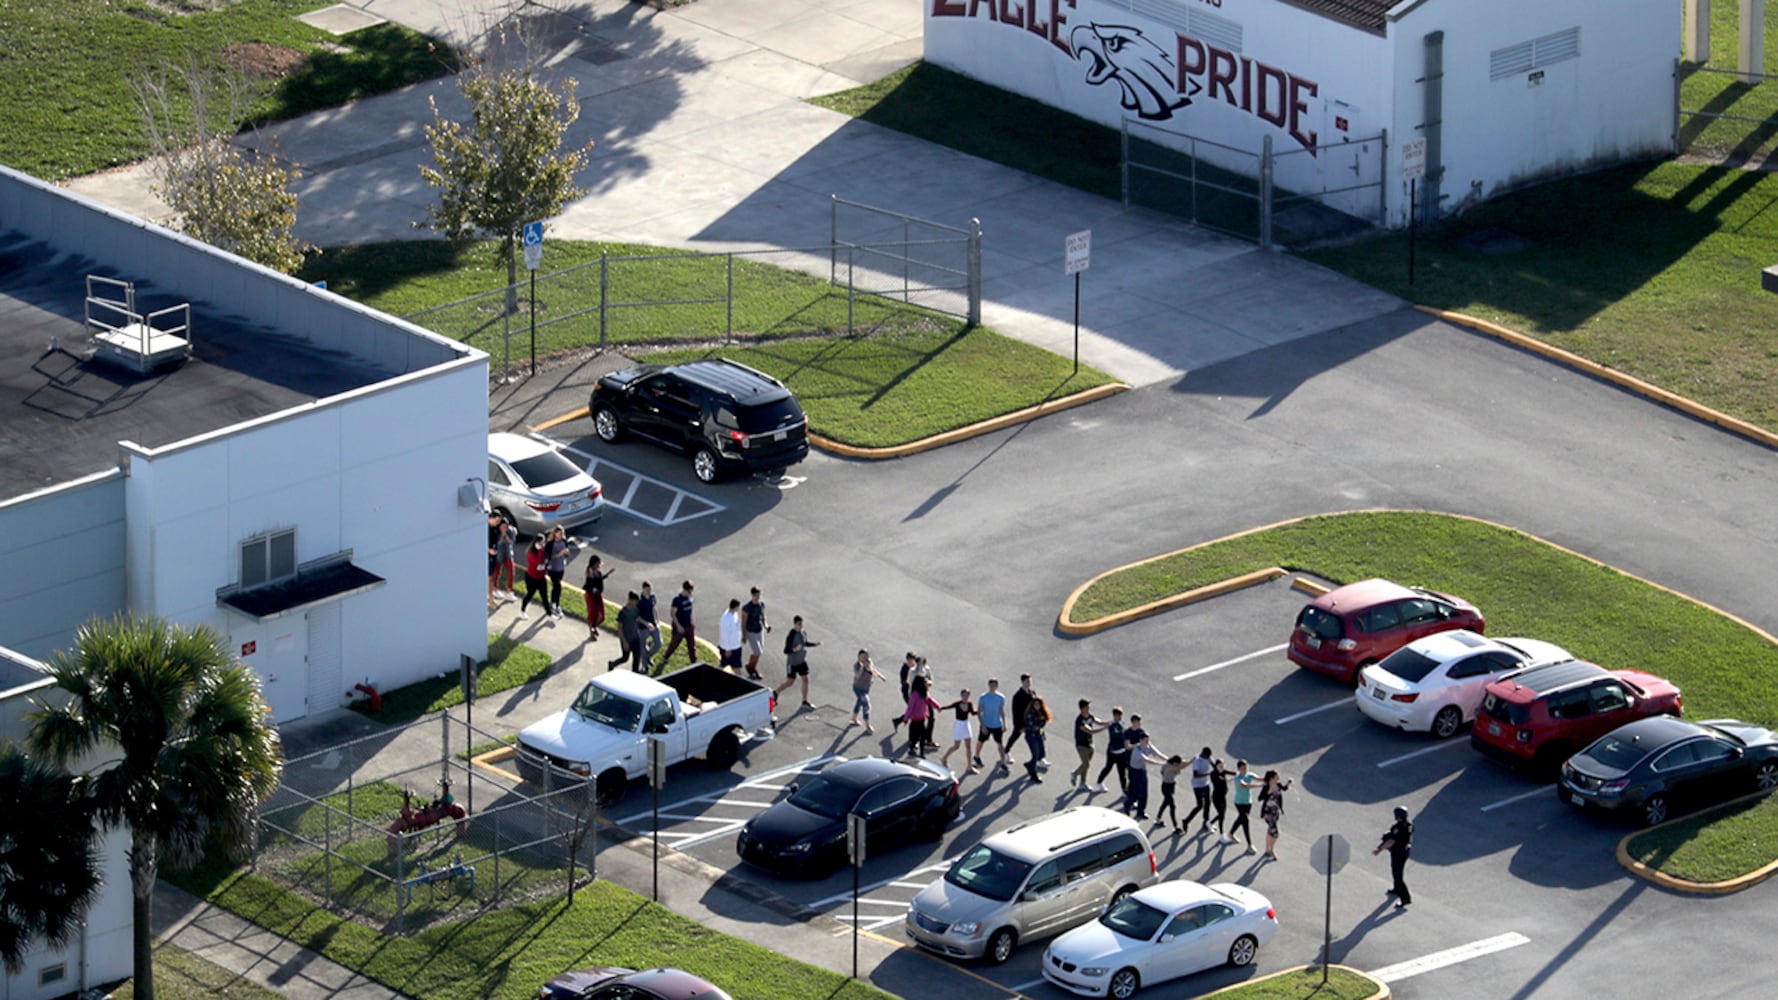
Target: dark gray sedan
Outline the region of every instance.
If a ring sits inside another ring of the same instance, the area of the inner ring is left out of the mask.
[[[1660,824],[1681,810],[1706,807],[1745,795],[1778,788],[1778,733],[1748,723],[1726,719],[1693,722],[1663,715],[1631,722],[1602,737],[1565,763],[1557,790],[1563,802],[1632,815],[1644,825]]]

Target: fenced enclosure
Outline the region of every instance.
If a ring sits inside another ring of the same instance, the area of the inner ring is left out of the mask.
[[[1677,73],[1675,142],[1677,154],[1724,162],[1729,165],[1765,165],[1778,147],[1778,77],[1762,73],[1750,73],[1682,62]]]
[[[1364,138],[1277,151],[1268,135],[1257,152],[1126,118],[1121,129],[1121,181],[1124,203],[1166,212],[1218,232],[1270,246],[1302,246],[1382,224],[1386,210],[1383,181],[1387,132]]]
[[[855,336],[887,330],[928,329],[947,315],[978,324],[981,298],[980,226],[962,229],[833,198],[831,212],[832,241],[825,245],[767,250],[609,255],[561,270],[524,277],[517,283],[402,317],[407,320],[486,351],[506,365],[508,352],[529,353],[534,329],[538,355],[576,348],[716,343],[801,336]]]
[[[598,809],[589,782],[547,772],[543,788],[521,787],[480,772],[468,758],[504,742],[448,711],[441,716],[286,761],[283,781],[262,810],[254,870],[328,907],[388,933],[403,934],[431,922],[562,891],[596,874]],[[467,815],[402,830],[402,819],[433,803],[447,783],[450,796]],[[374,762],[392,759],[413,762],[394,771]]]

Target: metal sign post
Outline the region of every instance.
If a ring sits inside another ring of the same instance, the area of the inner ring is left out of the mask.
[[[1350,847],[1348,842],[1338,834],[1330,834],[1323,840],[1319,839],[1311,846],[1310,861],[1315,870],[1327,876],[1324,924],[1323,975],[1322,983],[1327,984],[1331,959],[1331,900],[1333,875],[1343,868],[1350,860]]]
[[[466,709],[466,723],[467,731],[465,740],[466,748],[473,747],[473,706],[476,695],[477,677],[475,669],[476,661],[470,654],[460,654],[460,683]],[[465,778],[466,808],[469,813],[474,814],[473,796],[474,782],[473,767],[466,769]]]
[[[648,774],[652,790],[653,808],[653,879],[652,898],[658,903],[659,897],[658,873],[659,869],[659,793],[665,782],[666,762],[665,744],[657,739],[649,739],[649,750]]]
[[[1411,286],[1415,279],[1415,258],[1418,211],[1417,202],[1417,179],[1425,174],[1427,140],[1421,138],[1403,142],[1402,149],[1401,176],[1410,182],[1410,214],[1408,230],[1408,281]]]
[[[526,267],[529,272],[530,352],[530,372],[533,377],[536,373],[536,348],[535,287],[536,273],[542,262],[543,224],[540,220],[526,224],[523,229],[522,238],[524,259]]]
[[[853,875],[852,904],[852,978],[858,979],[859,899],[859,872],[866,859],[867,831],[867,816],[859,813],[850,813],[847,818],[847,847]]]
[[[1065,239],[1065,275],[1073,275],[1074,282],[1074,374],[1078,374],[1079,367],[1080,274],[1090,266],[1091,239],[1091,229],[1068,234]]]

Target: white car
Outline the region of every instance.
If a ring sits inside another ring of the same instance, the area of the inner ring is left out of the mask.
[[[1519,638],[1491,639],[1465,629],[1420,638],[1361,671],[1355,694],[1356,707],[1369,718],[1395,729],[1428,732],[1440,739],[1449,738],[1476,715],[1488,683],[1529,667],[1573,660],[1572,654],[1548,642]]]
[[[516,433],[489,433],[488,495],[490,508],[513,522],[524,535],[538,535],[558,526],[567,528],[599,519],[603,512],[602,488],[598,481],[545,443]]]
[[[1098,919],[1061,935],[1046,948],[1041,969],[1047,981],[1080,995],[1127,1000],[1144,987],[1223,965],[1248,966],[1277,932],[1276,913],[1267,899],[1252,889],[1233,883],[1210,885],[1178,879],[1142,889],[1113,902]]]

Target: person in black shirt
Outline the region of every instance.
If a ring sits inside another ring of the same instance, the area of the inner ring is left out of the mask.
[[[1027,712],[1035,695],[1030,673],[1020,674],[1020,686],[1014,693],[1011,700],[1012,718],[1012,728],[1007,740],[1008,744],[1015,746],[1027,725]],[[1040,759],[1037,763],[1038,769],[1048,769],[1048,759]]]
[[[1079,712],[1074,722],[1074,742],[1079,761],[1077,768],[1071,773],[1071,787],[1077,784],[1085,788],[1088,782],[1094,751],[1092,735],[1107,728],[1110,723],[1103,723],[1092,714],[1089,699],[1080,699],[1078,704]]]
[[[1406,808],[1398,806],[1394,810],[1394,824],[1386,831],[1373,851],[1373,856],[1385,850],[1391,854],[1391,870],[1393,878],[1393,886],[1388,892],[1396,897],[1396,909],[1402,909],[1411,904],[1411,894],[1404,881],[1405,867],[1410,854],[1413,827]]]
[[[1113,707],[1111,720],[1104,725],[1108,736],[1107,760],[1099,774],[1093,792],[1100,793],[1107,791],[1104,780],[1115,768],[1118,777],[1121,793],[1127,790],[1129,750],[1123,718],[1124,714],[1121,707]]]
[[[662,658],[663,665],[669,662],[673,653],[683,640],[687,647],[688,663],[697,663],[697,650],[693,612],[694,600],[693,596],[694,586],[693,581],[687,580],[682,583],[682,591],[671,600],[671,640]]]
[[[638,601],[638,620],[641,627],[643,643],[642,666],[644,672],[653,673],[653,657],[660,651],[662,643],[657,615],[657,598],[653,591],[651,582],[644,580],[641,585],[641,590]]]
[[[758,662],[763,650],[764,635],[772,630],[766,619],[765,607],[759,587],[752,587],[750,591],[750,601],[741,608],[742,622],[745,645],[749,654],[745,668],[748,676],[755,680],[763,679],[758,670]]]

